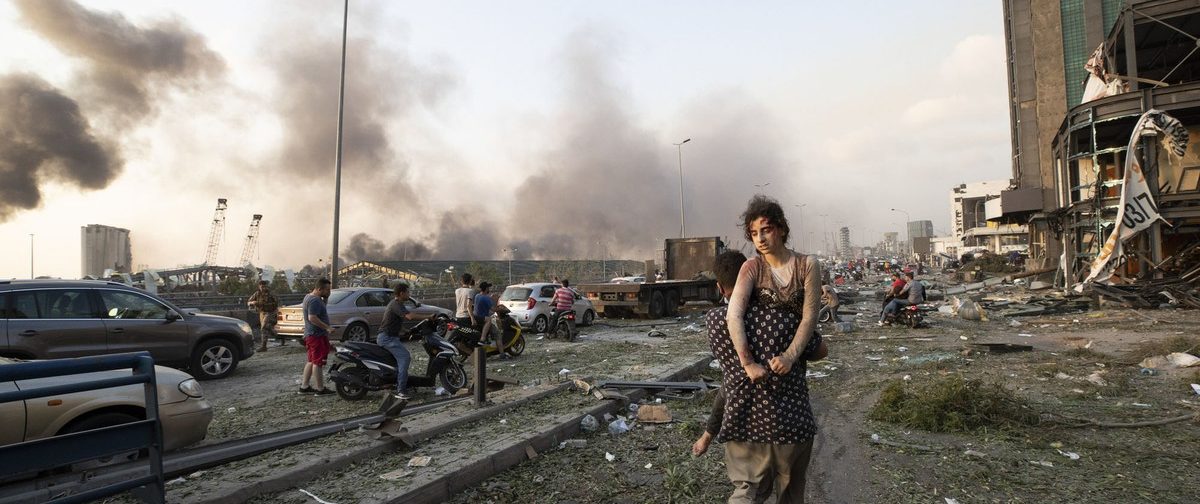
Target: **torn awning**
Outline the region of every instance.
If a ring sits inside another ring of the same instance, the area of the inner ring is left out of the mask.
[[[1135,154],[1138,143],[1143,137],[1160,136],[1172,154],[1177,157],[1182,157],[1186,151],[1189,135],[1187,129],[1176,119],[1156,109],[1152,109],[1141,115],[1135,126],[1127,147],[1125,162],[1125,169],[1120,202],[1114,227],[1092,264],[1089,275],[1075,290],[1082,291],[1083,285],[1091,282],[1108,283],[1115,265],[1111,259],[1122,256],[1122,243],[1149,227],[1158,220],[1162,220],[1138,158]]]

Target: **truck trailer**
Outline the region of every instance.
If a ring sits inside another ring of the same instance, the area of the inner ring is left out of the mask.
[[[716,256],[726,248],[718,237],[666,239],[664,249],[665,280],[656,280],[654,261],[647,261],[645,283],[611,283],[583,284],[576,287],[591,301],[598,315],[609,317],[647,316],[653,318],[676,315],[683,304],[692,301],[718,302],[721,297],[711,270]]]

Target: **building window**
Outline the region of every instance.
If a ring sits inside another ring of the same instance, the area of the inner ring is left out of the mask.
[[[1082,103],[1083,83],[1087,74],[1084,68],[1087,59],[1093,49],[1085,47],[1086,43],[1086,20],[1084,14],[1084,0],[1061,0],[1060,5],[1063,45],[1065,82],[1068,108]]]

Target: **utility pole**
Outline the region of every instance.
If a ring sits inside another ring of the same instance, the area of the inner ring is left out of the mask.
[[[30,232],[30,278],[31,280],[35,278],[34,273],[34,240],[35,234]]]
[[[334,208],[331,270],[330,279],[334,288],[338,286],[337,270],[340,209],[340,194],[342,163],[345,74],[347,35],[348,7],[348,0],[344,0],[343,27],[343,32],[338,110],[338,116],[336,146],[335,191],[335,201]]]
[[[677,147],[679,168],[680,192],[681,227],[680,238],[685,238],[685,224],[684,201],[684,191],[682,169],[682,161],[681,146],[692,139],[688,138],[678,143],[672,144]]]

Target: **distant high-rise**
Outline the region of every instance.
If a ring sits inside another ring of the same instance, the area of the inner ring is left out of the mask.
[[[915,238],[932,237],[934,236],[933,225],[931,220],[921,220],[917,221],[908,221],[907,226],[908,236],[910,240]]]
[[[131,272],[132,258],[129,230],[125,229],[96,224],[81,227],[81,276],[101,277],[108,268],[118,272]]]

